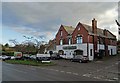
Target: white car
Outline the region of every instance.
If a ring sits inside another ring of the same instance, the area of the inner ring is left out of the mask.
[[[66,57],[66,55],[60,55],[60,57],[65,59]]]
[[[3,55],[0,57],[2,60],[6,60],[10,59],[10,57],[5,55]]]
[[[11,56],[12,61],[14,58],[15,60],[15,56]]]
[[[30,59],[35,60],[36,60],[36,55],[32,55],[31,54]]]
[[[2,55],[1,54],[0,59],[2,59]]]

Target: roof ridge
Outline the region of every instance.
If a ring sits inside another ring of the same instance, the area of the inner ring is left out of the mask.
[[[62,25],[64,26],[74,28],[73,26],[67,25]]]
[[[82,23],[81,24],[89,31],[87,32],[92,32],[92,26]],[[103,35],[103,31],[106,29],[98,28],[97,26],[97,34],[99,35]],[[109,37],[115,37],[115,35],[113,34],[111,34],[111,31],[107,30],[110,34]]]
[[[93,27],[87,24],[82,23],[80,24],[86,25],[90,27]],[[97,27],[97,29],[99,29],[104,30],[104,29]]]

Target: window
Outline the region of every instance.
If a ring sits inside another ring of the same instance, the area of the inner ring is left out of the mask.
[[[70,46],[71,42],[71,38],[68,39],[68,43]]]
[[[80,28],[80,26],[78,29],[79,32]]]
[[[62,36],[62,29],[60,32],[60,36]]]
[[[61,38],[60,42],[60,45],[63,45],[63,40]]]
[[[104,39],[102,37],[100,43],[103,44],[104,44]]]
[[[82,43],[82,36],[78,36],[77,38],[77,42],[75,43],[80,44]]]

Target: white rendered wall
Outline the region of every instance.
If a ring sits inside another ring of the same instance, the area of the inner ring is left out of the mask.
[[[89,50],[89,59],[90,61],[94,60],[94,55],[93,48],[93,44],[89,44],[89,48],[88,46]],[[92,55],[91,57],[90,50],[91,48],[92,50]]]
[[[113,55],[117,54],[117,47],[116,46],[108,45],[109,54],[111,55],[111,50],[112,48],[112,53]]]
[[[83,55],[86,56],[87,56],[87,43],[83,43],[85,44],[77,44],[65,45],[57,45],[56,48],[57,51],[62,50],[63,50],[66,55],[66,58],[72,58],[73,56],[74,51],[78,49],[79,49],[82,50],[83,50]],[[70,50],[64,50],[63,47],[66,46],[76,46],[78,48],[76,49]]]
[[[72,55],[76,49],[72,50],[65,50],[64,51],[63,46],[77,46],[77,49],[83,50],[83,55],[86,56],[87,56],[87,43],[83,43],[85,44],[79,44],[65,45],[57,45],[56,49],[57,51],[62,50],[63,50],[66,55],[66,58],[72,58],[74,56]],[[88,56],[89,60],[92,60],[90,61],[94,60],[94,55],[93,48],[93,44],[89,44],[89,48],[88,46],[89,50],[89,55]],[[90,50],[91,48],[92,50],[92,55],[91,57]]]

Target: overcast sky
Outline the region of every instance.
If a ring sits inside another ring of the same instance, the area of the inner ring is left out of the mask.
[[[53,2],[44,2],[46,3],[40,2],[6,2],[2,3],[2,28],[3,38],[2,43],[10,42],[7,40],[12,39],[16,39],[20,42],[24,40],[23,35],[32,36],[37,37],[42,36],[46,39],[43,40],[47,41],[55,38],[55,35],[60,27],[61,24],[65,25],[69,25],[75,27],[76,27],[77,23],[79,22],[91,25],[91,20],[94,18],[96,18],[98,25],[99,28],[106,29],[110,30],[112,33],[118,37],[118,28],[115,22],[115,19],[118,19],[118,3],[116,2],[61,2],[63,3],[57,2],[51,3]]]

